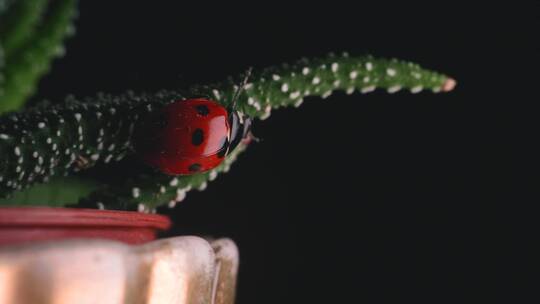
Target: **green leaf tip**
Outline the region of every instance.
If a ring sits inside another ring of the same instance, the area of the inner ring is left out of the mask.
[[[363,93],[368,93],[378,89],[386,89],[388,93],[394,93],[406,88],[412,93],[418,93],[423,90],[430,90],[434,92],[447,92],[453,89],[456,83],[454,79],[442,74],[421,68],[418,64],[392,59],[376,58],[371,55],[352,57],[345,53],[339,56],[333,55],[311,60],[303,59],[293,64],[269,68],[254,73],[237,103],[247,114],[264,119],[268,117],[272,109],[287,106],[300,106],[306,96],[315,96],[326,98],[336,91],[344,91],[350,94],[356,91]],[[237,78],[226,83],[207,88],[208,94],[226,104],[231,98],[236,89],[235,83],[239,82]]]

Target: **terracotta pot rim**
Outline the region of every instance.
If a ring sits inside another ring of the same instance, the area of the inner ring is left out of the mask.
[[[148,214],[132,211],[104,210],[76,208],[44,207],[17,207],[0,207],[0,228],[8,226],[13,227],[18,226],[23,227],[27,226],[40,227],[84,227],[88,226],[97,227],[141,227],[165,230],[171,226],[171,220],[167,217],[163,215],[153,214]]]

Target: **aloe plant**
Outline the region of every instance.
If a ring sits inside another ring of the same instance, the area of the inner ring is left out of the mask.
[[[154,93],[138,93],[130,92],[116,96],[104,94],[83,98],[68,97],[63,103],[27,109],[23,111],[4,114],[0,120],[0,196],[7,197],[18,191],[31,191],[34,184],[47,182],[60,177],[76,179],[79,172],[100,164],[106,166],[135,154],[134,137],[137,127],[146,118],[172,102],[196,96],[205,96],[216,101],[225,107],[229,107],[244,75],[239,75],[219,83],[195,86],[187,90],[165,90]],[[257,119],[267,119],[273,109],[288,106],[300,106],[307,95],[326,98],[336,91],[367,93],[380,88],[393,93],[403,89],[415,93],[425,90],[436,92],[446,92],[453,89],[455,81],[448,76],[422,68],[418,64],[394,59],[386,59],[369,56],[351,56],[344,54],[312,59],[302,59],[294,63],[254,71],[240,92],[235,107],[245,114]],[[101,185],[94,182],[68,204],[103,209],[123,209],[150,212],[160,205],[173,206],[184,198],[187,192],[193,189],[201,190],[220,173],[228,171],[235,159],[248,147],[242,143],[234,152],[227,156],[221,165],[207,172],[180,176],[169,176],[149,168],[144,168],[119,183]],[[8,97],[3,109],[15,108],[32,90],[36,80],[45,70],[30,72],[22,64],[12,69],[6,60],[4,89]],[[49,43],[43,44],[49,46],[59,41],[73,15],[67,12],[73,1],[58,1],[63,4],[49,29],[23,35],[16,31],[20,37],[31,35]],[[20,72],[24,82],[17,85],[28,89],[14,89],[14,81],[9,78]],[[0,201],[4,204],[22,204],[19,199],[12,199]],[[39,65],[48,51],[41,56],[32,57]],[[28,27],[38,21],[26,21],[24,27]],[[11,55],[9,46],[5,52],[7,60]],[[129,158],[135,162],[138,158]]]

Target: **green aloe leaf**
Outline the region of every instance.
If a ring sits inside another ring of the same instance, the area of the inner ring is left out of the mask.
[[[34,0],[32,1],[17,1],[4,16],[0,20],[0,38],[4,51],[5,57],[9,58],[25,44],[29,43],[30,38],[34,37],[38,25],[46,11],[48,0]]]
[[[63,0],[53,1],[45,13],[43,12],[48,1],[36,0],[38,1],[19,1],[11,6],[9,12],[5,12],[6,18],[2,20],[2,29],[0,33],[0,44],[2,44],[4,64],[0,72],[0,112],[16,110],[22,106],[29,96],[34,93],[38,80],[49,70],[53,57],[64,54],[63,43],[64,38],[74,32],[72,23],[76,13],[76,0]]]
[[[87,195],[98,188],[98,184],[94,181],[89,179],[82,179],[74,177],[68,178],[64,177],[53,178],[48,184],[38,184],[33,187],[23,191],[17,192],[10,198],[6,199],[0,199],[0,205],[39,206],[59,206],[57,207],[68,205],[79,200],[80,197]]]
[[[56,176],[66,176],[96,165],[122,160],[126,156],[134,153],[133,134],[141,120],[172,102],[195,96],[205,95],[228,107],[243,74],[236,78],[212,85],[195,87],[189,92],[163,91],[153,94],[136,94],[132,92],[117,96],[101,94],[80,100],[71,97],[62,105],[31,109],[22,113],[13,113],[0,117],[0,154],[5,156],[0,161],[0,195],[7,196],[15,190],[26,188],[36,183],[45,182]],[[337,56],[331,55],[326,57],[312,60],[303,59],[293,64],[270,68],[254,72],[245,88],[239,96],[237,106],[243,112],[253,117],[264,119],[268,117],[272,109],[287,106],[299,106],[306,96],[328,97],[333,91],[341,90],[351,94],[356,91],[367,93],[379,88],[385,89],[392,94],[404,88],[415,94],[425,89],[435,92],[451,91],[456,82],[448,76],[422,68],[416,64],[394,59],[382,59],[369,56],[351,57],[347,55]],[[243,147],[228,157],[222,166],[209,172],[176,178],[157,173],[141,173],[124,182],[103,187],[81,200],[81,205],[112,209],[135,209],[143,211],[150,211],[161,205],[177,201],[190,189],[202,187],[231,165]]]

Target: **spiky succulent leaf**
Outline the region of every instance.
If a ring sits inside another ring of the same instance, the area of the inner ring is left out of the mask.
[[[0,199],[0,205],[38,206],[57,206],[59,207],[71,204],[79,199],[83,195],[87,195],[96,190],[99,185],[97,181],[90,179],[84,179],[72,176],[70,177],[59,177],[53,178],[48,184],[38,184],[26,190],[17,192],[10,198]]]
[[[326,98],[335,91],[341,90],[350,94],[356,91],[363,93],[371,92],[377,89],[385,89],[390,93],[394,93],[402,89],[407,89],[414,93],[418,93],[424,89],[436,92],[451,90],[455,83],[452,79],[445,75],[429,70],[424,69],[415,63],[393,59],[376,58],[369,56],[350,57],[347,53],[339,56],[332,55],[322,58],[309,60],[304,58],[293,64],[286,64],[280,67],[273,67],[265,69],[259,72],[255,71],[244,92],[240,96],[238,103],[241,109],[249,115],[261,118],[266,118],[272,109],[287,106],[300,106],[306,96],[318,96]],[[236,88],[235,84],[239,83],[239,78],[235,78],[224,83],[200,89],[227,104],[231,100]]]
[[[170,176],[156,172],[141,174],[133,177],[127,181],[116,185],[107,185],[95,191],[85,198],[80,201],[79,206],[93,208],[108,209],[137,210],[141,212],[155,212],[156,208],[162,205],[167,204],[171,208],[184,199],[188,191],[195,189],[202,191],[207,187],[207,183],[215,179],[218,174],[227,172],[240,153],[242,153],[248,146],[244,144],[240,144],[233,152],[226,156],[225,160],[217,167],[209,171],[192,175],[184,176]]]
[[[4,14],[13,4],[16,0],[0,0],[0,18],[5,18]]]
[[[0,19],[0,40],[7,58],[11,57],[22,45],[29,42],[29,39],[34,36],[38,24],[44,13],[45,13],[48,2],[47,0],[36,0],[28,1],[24,0],[22,1],[17,1],[11,8],[7,14]]]
[[[34,91],[39,78],[49,70],[51,61],[56,56],[63,54],[63,41],[66,36],[74,32],[72,23],[76,13],[76,0],[60,0],[52,2],[43,18],[39,18],[44,4],[39,1],[20,1],[12,6],[12,9],[21,8],[20,16],[16,16],[3,33],[4,56],[5,65],[3,69],[3,81],[0,92],[0,112],[18,109]]]
[[[6,195],[15,189],[26,187],[37,181],[45,181],[53,175],[66,175],[102,162],[118,161],[128,154],[133,153],[133,133],[140,120],[169,103],[189,96],[205,94],[227,107],[230,103],[242,76],[232,79],[214,85],[197,87],[187,94],[165,91],[154,94],[138,94],[130,93],[119,96],[100,95],[79,101],[72,98],[64,105],[33,110],[18,114],[11,114],[0,118],[0,153],[6,156],[0,163],[0,194]],[[249,115],[260,118],[267,118],[271,109],[286,106],[299,106],[305,96],[317,96],[326,97],[336,90],[369,92],[377,88],[385,88],[392,94],[402,88],[407,88],[414,93],[427,89],[437,92],[451,90],[455,82],[447,76],[423,69],[415,64],[396,60],[378,59],[369,56],[351,57],[345,55],[327,57],[309,61],[304,59],[295,64],[254,72],[244,91],[239,96],[237,107]],[[103,208],[152,210],[157,206],[171,201],[176,192],[199,186],[216,175],[219,169],[209,172],[185,177],[173,178],[160,173],[140,174],[121,184],[102,188],[82,201],[82,205],[91,205]],[[234,154],[220,168],[226,168],[234,159]],[[171,183],[179,185],[167,187]]]
[[[51,106],[47,105],[20,113],[11,113],[0,117],[0,181],[0,195],[4,196],[14,190],[20,190],[29,186],[36,182],[47,182],[51,176],[64,176],[93,166],[98,163],[107,163],[120,160],[127,154],[132,152],[132,134],[139,118],[173,100],[184,99],[179,93],[163,91],[156,94],[141,94],[137,96],[131,93],[118,96],[100,94],[96,97],[78,101],[72,97],[68,98],[64,104]]]

